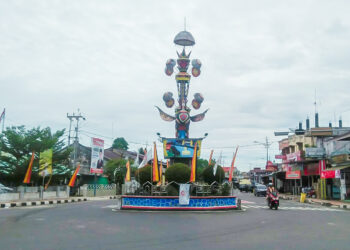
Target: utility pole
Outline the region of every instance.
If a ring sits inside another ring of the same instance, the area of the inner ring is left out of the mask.
[[[73,111],[73,114],[71,115],[67,113],[67,117],[70,121],[69,131],[68,140],[68,144],[70,147],[71,133],[71,128],[73,120],[74,118],[76,121],[75,131],[74,144],[74,166],[76,166],[77,155],[79,140],[78,133],[79,135],[79,120],[81,119],[86,120],[86,118],[82,116],[79,109],[78,108],[78,112],[76,115]]]
[[[266,165],[267,165],[269,158],[269,148],[272,144],[273,143],[269,141],[268,137],[266,137],[265,140],[265,142],[254,141],[254,143],[256,143],[262,145],[266,148]]]

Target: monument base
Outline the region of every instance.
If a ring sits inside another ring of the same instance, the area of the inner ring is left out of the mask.
[[[145,196],[123,195],[121,203],[121,210],[155,210],[164,211],[168,210],[189,211],[201,211],[222,210],[226,210],[239,209],[240,207],[237,203],[237,196],[191,196],[190,201],[188,205],[179,205],[179,196]]]

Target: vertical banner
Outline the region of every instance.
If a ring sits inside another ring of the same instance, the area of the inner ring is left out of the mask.
[[[40,153],[39,164],[39,174],[44,177],[50,175],[52,175],[52,160],[53,150],[51,149],[49,149],[45,151]]]
[[[153,166],[153,171],[152,178],[153,182],[158,182],[159,180],[159,173],[158,160],[157,153],[156,142],[154,142],[154,149]]]
[[[190,189],[190,184],[180,184],[179,195],[179,204],[182,205],[189,205],[190,199],[189,191]]]
[[[193,159],[192,157],[191,171],[190,182],[192,182],[192,183],[196,181],[196,171],[197,155],[197,141],[194,148]]]
[[[235,153],[233,157],[232,164],[231,162],[231,167],[229,175],[229,182],[232,182],[232,177],[234,169],[234,165],[237,153],[239,146],[237,146],[236,149]]]
[[[210,167],[211,163],[214,150],[211,150],[211,151],[208,164]]]
[[[104,140],[97,138],[92,138],[91,155],[91,162],[90,173],[95,173],[102,174],[103,172],[103,164],[104,164],[103,160],[104,156]]]
[[[169,160],[167,160],[167,170],[169,167]]]
[[[27,170],[26,173],[23,183],[28,184],[30,183],[31,175],[32,171],[32,167],[35,155],[35,153],[33,150],[30,162]]]
[[[130,182],[131,178],[130,177],[130,164],[129,159],[126,164],[126,168],[127,170],[125,178],[125,182]]]
[[[77,175],[79,172],[80,168],[80,164],[79,163],[71,178],[69,182],[68,186],[73,187],[74,187],[74,186],[76,179]]]

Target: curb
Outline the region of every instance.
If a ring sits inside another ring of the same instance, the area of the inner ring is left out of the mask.
[[[49,200],[33,201],[13,202],[8,202],[0,203],[0,209],[3,208],[22,207],[38,206],[47,205],[61,204],[70,203],[80,202],[87,201],[94,201],[93,197],[81,197],[79,198],[72,198],[56,200]],[[109,196],[104,198],[104,200],[111,199],[117,199],[117,196]]]
[[[349,205],[345,204],[338,205],[334,205],[331,203],[327,201],[321,202],[315,202],[311,199],[310,198],[306,198],[305,201],[305,203],[315,204],[317,205],[330,207],[335,208],[345,209],[350,210],[350,203]],[[280,196],[281,199],[286,200],[293,200],[297,202],[298,202],[298,198],[296,196],[296,198],[285,196]]]

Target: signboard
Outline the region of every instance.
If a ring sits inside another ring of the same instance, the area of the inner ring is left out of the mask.
[[[322,171],[321,174],[321,178],[326,179],[340,178],[340,170],[329,170],[327,171]]]
[[[90,173],[96,173],[101,174],[103,173],[103,169],[104,147],[104,142],[102,139],[96,138],[92,138],[91,155],[91,162]]]
[[[304,175],[307,176],[316,175],[320,175],[320,171],[319,164],[317,163],[311,163],[309,164],[304,166]]]
[[[189,191],[190,189],[190,184],[180,184],[179,195],[179,204],[182,205],[189,205],[190,199]]]
[[[324,157],[326,153],[324,148],[305,148],[305,157],[308,158],[315,158],[317,159],[322,158],[320,159],[324,158]]]
[[[286,179],[300,179],[301,175],[301,171],[297,170],[298,171],[287,171],[286,174]]]
[[[275,155],[275,159],[279,159],[286,160],[286,155]]]
[[[197,142],[197,157],[200,157],[202,139],[187,139],[167,138],[162,138],[163,144],[164,153],[164,157],[167,159],[172,158],[192,158],[193,156],[195,143]]]
[[[299,151],[289,154],[286,155],[288,161],[301,161],[302,159],[302,155],[301,151]]]
[[[39,164],[39,174],[42,176],[46,176],[52,174],[52,162],[53,150],[51,149],[49,149],[45,151],[40,153]]]

